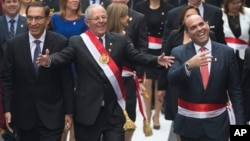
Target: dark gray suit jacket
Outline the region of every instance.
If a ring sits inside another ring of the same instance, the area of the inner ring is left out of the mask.
[[[2,48],[6,49],[7,45],[7,41],[9,40],[9,33],[8,22],[5,15],[1,16],[0,17],[0,33],[4,35],[4,39],[2,40],[4,40],[1,46],[2,46]],[[18,35],[18,34],[26,32],[28,30],[27,25],[26,18],[20,15],[19,15],[18,19],[17,24],[16,34],[14,35]]]
[[[173,49],[171,54],[176,58],[174,64],[170,68],[168,74],[168,79],[170,84],[179,86],[179,98],[186,101],[193,103],[225,104],[228,101],[227,94],[228,93],[232,102],[236,118],[236,124],[245,124],[245,120],[243,106],[243,96],[241,90],[240,83],[239,70],[237,69],[237,65],[233,49],[225,45],[218,43],[212,41],[212,51],[211,53],[213,57],[211,64],[209,80],[208,81],[207,89],[204,90],[202,82],[201,74],[199,68],[195,68],[191,70],[191,75],[189,76],[187,75],[185,67],[185,62],[196,54],[195,48],[192,42],[185,45],[179,46]],[[212,138],[217,136],[219,134],[223,135],[228,136],[229,132],[229,126],[228,115],[226,111],[223,114],[213,118],[200,119],[192,118],[181,115],[177,113],[174,122],[175,122],[174,126],[175,132],[181,135],[189,137],[199,137],[204,134],[207,136]]]
[[[72,73],[70,65],[60,68],[56,69],[52,69],[40,67],[37,75],[32,62],[28,32],[15,36],[14,38],[8,41],[8,46],[6,50],[4,62],[3,78],[4,110],[6,112],[12,112],[12,121],[18,128],[25,129],[31,129],[36,124],[38,120],[41,120],[47,128],[52,129],[64,128],[64,120],[65,114],[73,115],[73,88],[74,90]],[[46,49],[49,49],[52,54],[61,50],[67,45],[67,39],[61,35],[48,31],[46,32],[44,45],[42,53],[44,54]]]
[[[72,36],[69,41],[69,48],[66,48],[61,52],[51,56],[51,67],[58,66],[66,64],[75,63],[77,76],[77,85],[75,95],[75,121],[82,124],[86,125],[90,125],[94,124],[100,110],[102,101],[104,100],[107,119],[110,124],[116,124],[124,122],[124,117],[121,109],[117,102],[117,98],[112,86],[109,81],[104,72],[93,58],[82,39],[80,36]],[[157,67],[157,57],[155,56],[143,54],[134,48],[124,35],[113,33],[106,33],[105,38],[105,47],[109,52],[112,58],[120,70],[121,72],[123,64],[125,61],[137,63],[139,65],[153,66]]]

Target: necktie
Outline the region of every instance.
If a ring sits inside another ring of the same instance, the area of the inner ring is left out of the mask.
[[[10,38],[14,37],[15,33],[14,32],[14,25],[15,21],[16,20],[13,19],[9,20],[10,26],[9,32],[9,36]]]
[[[206,89],[208,81],[209,75],[208,69],[208,65],[204,65],[206,66],[201,66],[200,68],[202,77],[202,81],[203,83],[204,89]],[[201,47],[200,50],[202,52],[206,50],[206,48],[205,47]]]
[[[39,40],[35,40],[34,42],[36,45],[36,47],[34,52],[33,63],[36,74],[38,71],[38,65],[36,64],[36,60],[38,56],[41,52],[40,43],[42,42]]]
[[[92,0],[92,4],[95,4],[95,0]]]

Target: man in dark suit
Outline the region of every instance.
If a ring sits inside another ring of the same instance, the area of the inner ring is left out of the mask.
[[[250,78],[249,80],[250,76],[250,48],[247,48],[245,51],[245,59],[243,68],[242,81],[242,85],[243,93],[245,97],[244,102],[245,100],[245,107],[246,119],[249,125],[250,117],[250,107],[249,109],[250,105],[249,101],[250,99]]]
[[[202,2],[202,0],[188,0],[188,3],[182,5],[178,7],[174,8],[168,12],[168,14],[165,24],[163,36],[163,46],[165,46],[169,35],[172,30],[179,28],[179,23],[180,14],[183,8],[188,4],[193,5],[199,8],[201,16],[205,19],[204,20],[208,21],[211,31],[213,31],[216,37],[216,40],[220,42],[221,43],[226,44],[224,37],[223,26],[222,13],[221,9],[215,6]]]
[[[81,0],[81,2],[82,12],[85,13],[85,11],[90,4],[99,4],[102,5],[106,10],[107,6],[112,2],[109,0]]]
[[[4,42],[1,44],[2,48],[6,49],[7,44],[6,46],[7,40],[8,40],[13,37],[10,37],[10,29],[11,25],[10,20],[13,19],[15,20],[14,25],[14,36],[27,31],[27,27],[26,18],[20,15],[19,14],[20,4],[19,0],[3,0],[3,7],[5,11],[5,14],[1,16],[0,17],[0,33],[4,35]]]
[[[49,141],[60,141],[63,129],[67,130],[71,127],[73,112],[73,82],[72,73],[70,65],[59,68],[50,69],[44,68],[39,68],[35,62],[39,52],[43,52],[47,49],[50,49],[51,53],[58,52],[67,45],[67,39],[60,35],[46,30],[47,25],[50,19],[49,14],[49,7],[42,2],[39,1],[33,2],[28,5],[26,14],[29,31],[19,35],[7,42],[7,48],[6,48],[2,78],[4,106],[6,125],[9,130],[12,131],[11,124],[13,123],[18,129],[20,136],[20,141],[36,141],[40,140]]]
[[[115,33],[110,33],[106,32],[107,24],[107,15],[105,10],[101,5],[93,4],[87,8],[85,15],[85,23],[88,25],[89,29],[81,35],[70,38],[69,42],[69,46],[59,53],[49,56],[49,50],[47,50],[45,55],[40,55],[37,62],[40,65],[45,66],[49,66],[52,68],[59,65],[69,64],[73,61],[76,65],[77,79],[77,84],[75,92],[75,113],[74,118],[75,134],[76,140],[83,141],[99,141],[102,135],[103,140],[110,141],[124,141],[124,131],[123,127],[124,123],[124,119],[123,112],[125,112],[125,102],[123,98],[124,94],[123,84],[121,76],[121,72],[124,61],[133,62],[142,65],[156,67],[159,62],[160,65],[169,66],[173,61],[173,57],[162,56],[154,56],[142,53],[135,49],[129,40],[123,35]],[[126,124],[128,121],[126,117]]]
[[[225,45],[210,40],[209,35],[209,27],[208,23],[204,21],[200,15],[191,15],[186,20],[184,24],[187,33],[192,40],[192,42],[175,48],[172,50],[172,54],[176,59],[174,63],[170,68],[168,74],[169,83],[180,86],[180,90],[178,98],[178,110],[174,122],[174,132],[180,135],[182,141],[202,141],[209,140],[228,141],[229,137],[229,117],[226,108],[229,96],[233,106],[236,118],[236,124],[245,124],[245,120],[243,106],[243,96],[241,92],[239,72],[236,61],[233,49]]]

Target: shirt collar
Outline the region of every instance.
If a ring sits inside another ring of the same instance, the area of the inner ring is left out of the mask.
[[[209,39],[207,43],[203,46],[204,48],[205,46],[206,50],[211,52],[212,50],[211,44],[211,40]],[[193,42],[196,52],[199,52],[201,46],[194,43]]]
[[[41,35],[39,39],[34,38],[29,31],[29,39],[30,43],[34,42],[35,40],[39,40],[44,43],[46,32],[46,31],[45,29],[42,35]]]

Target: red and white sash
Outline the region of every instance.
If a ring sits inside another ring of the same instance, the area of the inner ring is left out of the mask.
[[[125,90],[121,75],[121,73],[118,67],[112,58],[106,50],[105,48],[96,37],[90,30],[87,30],[87,31],[83,33],[80,35],[86,45],[86,46],[97,63],[102,69],[109,80],[116,94],[120,107],[124,110],[126,106],[125,105]]]
[[[162,47],[162,39],[160,38],[154,37],[152,36],[148,36],[148,41],[149,43],[148,48],[151,49],[161,49]]]
[[[245,50],[249,45],[247,42],[238,38],[226,37],[225,38],[225,39],[227,43],[228,46],[234,49],[234,51],[238,50],[239,51],[239,55],[241,59],[244,59],[245,55]]]
[[[138,78],[134,72],[133,74],[133,70],[126,66],[123,66],[122,72],[122,76],[124,77],[133,76],[134,78],[136,89],[136,94],[138,102],[138,106],[141,114],[142,115],[144,120],[148,120],[146,114],[146,108],[144,100],[142,93],[142,90],[140,88]]]

